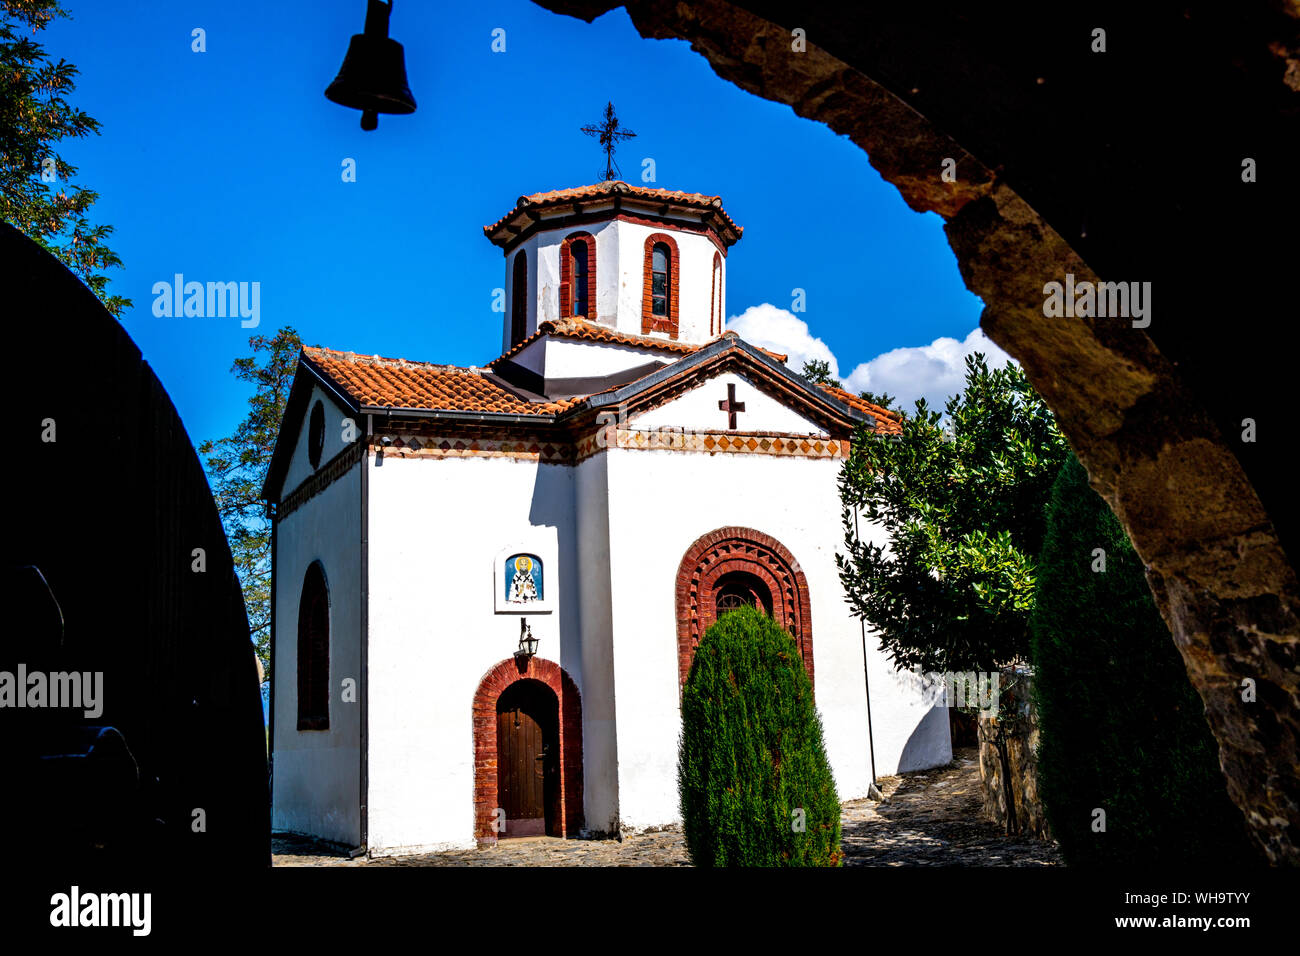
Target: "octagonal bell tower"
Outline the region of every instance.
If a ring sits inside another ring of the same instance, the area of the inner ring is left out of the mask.
[[[627,335],[690,345],[703,344],[724,332],[726,259],[728,251],[741,237],[742,229],[727,215],[718,196],[635,186],[616,180],[587,186],[521,196],[510,213],[483,231],[504,253],[506,261],[506,313],[503,332],[503,352],[548,329],[547,323],[585,323]]]

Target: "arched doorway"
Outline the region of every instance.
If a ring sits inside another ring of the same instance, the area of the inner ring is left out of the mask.
[[[522,836],[531,833],[575,837],[583,827],[583,763],[581,701],[573,679],[557,663],[534,656],[522,664],[512,658],[498,663],[481,680],[472,704],[475,789],[474,794],[475,834],[480,843],[493,843],[502,837]]]
[[[796,642],[810,680],[814,680],[814,668],[809,590],[805,575],[789,550],[773,537],[750,528],[728,526],[700,537],[687,551],[679,566],[676,588],[678,643],[679,685],[684,685],[699,640],[720,615],[743,605],[758,607],[782,625]]]
[[[499,697],[497,703],[497,789],[499,805],[504,812],[504,830],[497,834],[499,838],[540,835],[558,836],[559,756],[559,703],[554,691],[537,680],[521,680],[508,687]]]

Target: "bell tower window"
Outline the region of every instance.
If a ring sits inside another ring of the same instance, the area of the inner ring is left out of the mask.
[[[653,246],[652,259],[652,314],[656,316],[668,316],[668,297],[670,277],[670,253],[666,245],[660,243]]]
[[[560,252],[561,279],[560,288],[560,318],[581,317],[593,322],[597,320],[596,309],[596,252],[594,236],[586,232],[576,232],[563,239]]]
[[[665,233],[656,233],[646,238],[644,269],[642,317],[642,332],[668,332],[671,338],[678,338],[678,320],[679,257],[676,241]]]
[[[588,245],[586,241],[577,241],[571,246],[573,273],[573,316],[586,316],[588,309],[587,281],[588,271]]]

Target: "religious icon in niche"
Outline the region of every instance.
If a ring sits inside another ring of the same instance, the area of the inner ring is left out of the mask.
[[[528,604],[541,601],[544,597],[542,563],[538,556],[527,554],[517,554],[508,558],[505,563],[505,601],[511,605]]]

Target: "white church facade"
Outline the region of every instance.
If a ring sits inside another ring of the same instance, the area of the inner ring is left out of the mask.
[[[783,359],[724,330],[727,256],[742,234],[715,197],[610,182],[524,197],[485,233],[506,255],[503,354],[482,367],[459,367],[304,347],[263,494],[274,509],[272,678],[273,826],[387,854],[467,847],[519,835],[600,836],[679,822],[676,776],[680,693],[698,639],[719,614],[741,603],[758,604],[791,632],[810,675],[840,798],[862,797],[876,774],[941,765],[952,759],[947,714],[893,667],[847,606],[834,559],[843,537],[837,478],[855,426],[897,431],[889,414],[840,389],[813,385],[787,368]]]

